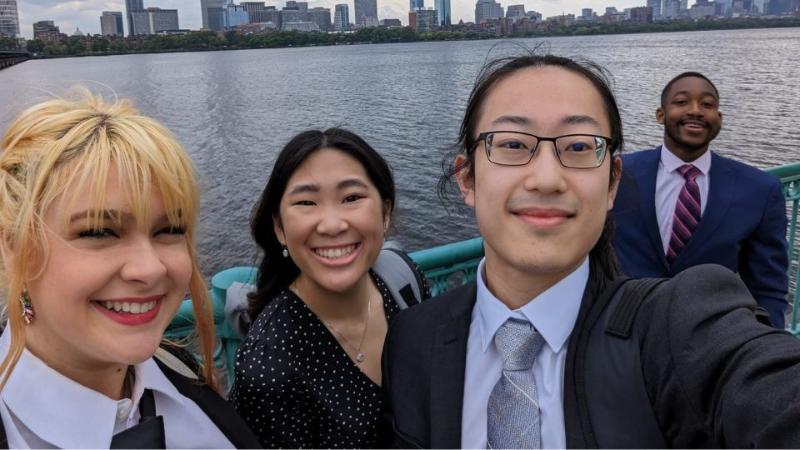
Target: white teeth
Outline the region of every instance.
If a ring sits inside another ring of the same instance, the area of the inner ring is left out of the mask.
[[[145,303],[133,302],[122,302],[104,301],[101,302],[102,306],[109,310],[117,312],[124,312],[132,314],[143,314],[155,308],[157,302],[153,301]]]
[[[329,259],[336,259],[341,258],[347,256],[352,253],[355,249],[357,245],[351,245],[346,247],[332,248],[318,248],[314,250],[316,254],[324,258]]]

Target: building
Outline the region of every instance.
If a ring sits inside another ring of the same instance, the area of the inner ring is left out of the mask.
[[[409,11],[413,11],[421,9],[424,9],[424,0],[410,0],[409,3]]]
[[[340,31],[347,30],[350,28],[349,23],[349,8],[348,4],[336,4],[334,11],[334,21],[333,25],[335,30]]]
[[[653,20],[662,20],[662,0],[646,0],[646,6],[652,8],[652,16]]]
[[[249,14],[243,6],[230,3],[225,5],[223,12],[223,27],[226,29],[231,29],[241,25],[249,24]]]
[[[665,0],[663,3],[662,15],[662,19],[669,20],[676,19],[680,17],[680,0]]]
[[[645,6],[643,7],[634,7],[629,9],[629,19],[631,22],[642,23],[648,23],[652,22],[652,8]]]
[[[101,26],[101,34],[104,36],[124,36],[123,21],[123,16],[122,12],[116,11],[103,11],[100,18]]]
[[[134,30],[133,17],[132,13],[140,11],[144,11],[143,0],[125,0],[125,12],[127,21],[128,29],[128,35],[130,36],[135,35]]]
[[[438,13],[438,26],[449,26],[452,24],[451,13],[451,4],[450,0],[434,0],[435,9]]]
[[[249,14],[249,19],[251,23],[272,25],[267,28],[280,28],[281,24],[281,16],[280,11],[277,10],[275,6],[267,6],[262,10],[256,10]]]
[[[492,20],[504,18],[504,12],[502,6],[494,0],[478,0],[475,9],[475,24],[480,24]]]
[[[240,5],[248,14],[248,19],[249,23],[259,23],[255,19],[258,15],[266,9],[265,2],[241,2]]]
[[[150,7],[143,11],[134,11],[131,13],[133,25],[133,31],[130,35],[147,35],[158,34],[163,32],[179,30],[178,11],[174,9],[163,9],[156,7]]]
[[[309,22],[308,17],[308,11],[299,9],[297,6],[293,5],[289,6],[289,2],[288,1],[286,6],[280,11],[280,15],[281,29],[288,29],[289,24],[294,23]],[[299,29],[294,27],[293,29]]]
[[[375,26],[378,24],[377,9],[377,0],[354,0],[355,24],[360,27]]]
[[[402,27],[402,23],[401,23],[400,19],[392,18],[388,18],[390,19],[381,19],[379,23],[381,27],[388,28],[398,28]]]
[[[333,29],[331,18],[331,12],[329,8],[319,7],[315,7],[308,10],[308,20],[313,23],[316,24],[321,31],[329,31]]]
[[[202,28],[215,31],[221,31],[224,27],[224,5],[223,0],[200,0],[202,17]]]
[[[439,22],[438,17],[438,12],[433,9],[422,9],[409,12],[409,25],[418,32],[428,32],[436,30],[438,27]]]
[[[61,34],[59,27],[55,25],[53,21],[40,21],[33,24],[33,38],[45,42],[55,42],[67,37]]]
[[[511,21],[516,21],[526,17],[526,13],[524,4],[518,4],[514,5],[509,5],[506,10],[506,18],[513,20]]]
[[[0,0],[0,35],[4,35],[13,38],[18,37],[20,33],[18,9],[16,0]]]
[[[707,0],[698,0],[689,10],[689,15],[693,20],[701,19],[714,16],[716,11],[715,3]]]

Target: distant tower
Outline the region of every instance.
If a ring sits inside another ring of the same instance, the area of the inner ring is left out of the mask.
[[[504,11],[502,6],[494,0],[478,0],[475,9],[475,25],[490,20],[502,18],[504,17]]]
[[[662,16],[662,4],[661,0],[647,0],[646,6],[652,8],[652,14],[653,20],[661,20]]]
[[[224,27],[224,4],[223,0],[201,0],[202,25],[204,29],[209,29],[215,31],[221,31]]]
[[[438,12],[438,26],[447,26],[451,25],[451,13],[450,0],[435,0],[435,8]]]
[[[122,12],[116,11],[103,11],[100,18],[101,26],[101,34],[104,36],[123,36],[123,16]]]
[[[19,26],[19,19],[17,5],[17,0],[0,0],[0,35],[4,35],[15,39],[20,33]]]
[[[143,0],[125,0],[127,25],[128,25],[128,35],[130,36],[134,35],[134,31],[133,12],[145,11],[144,10]]]
[[[373,26],[377,24],[377,0],[354,0],[355,19],[355,23],[360,26]]]
[[[424,9],[424,0],[410,0],[409,3],[409,11],[414,11],[422,9]]]
[[[345,4],[336,4],[335,7],[334,18],[334,22],[333,27],[338,31],[346,30],[349,29],[349,8],[348,4],[344,3]]]

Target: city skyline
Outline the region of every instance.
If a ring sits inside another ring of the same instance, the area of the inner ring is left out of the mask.
[[[125,0],[17,0],[19,18],[20,34],[27,39],[32,39],[32,23],[44,20],[53,20],[63,33],[72,34],[78,27],[82,33],[101,34],[99,16],[104,11],[125,11]],[[506,1],[500,0],[504,8],[511,4],[524,4],[526,9],[538,11],[545,17],[562,14],[572,14],[579,15],[582,8],[592,8],[599,13],[603,12],[607,6],[614,6],[621,10],[625,8],[645,5],[646,0],[516,0]],[[166,9],[178,9],[181,28],[197,30],[202,27],[200,0],[144,0],[144,7],[157,6]],[[409,0],[378,0],[378,19],[396,18],[401,20],[404,25],[408,24]],[[451,0],[451,21],[455,24],[462,20],[470,23],[474,20],[475,0]],[[345,3],[349,5],[351,21],[353,21],[354,0],[308,0],[309,8],[320,6],[330,8],[333,14],[335,4]],[[273,5],[280,9],[286,4],[284,0],[267,1],[267,5]],[[434,7],[434,0],[425,1],[425,7]]]

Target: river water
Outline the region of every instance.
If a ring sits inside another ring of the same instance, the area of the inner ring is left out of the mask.
[[[800,28],[791,28],[554,38],[505,41],[445,42],[110,56],[29,61],[0,72],[0,129],[4,130],[16,114],[29,105],[64,92],[70,85],[83,84],[100,93],[132,98],[143,113],[159,119],[178,135],[198,166],[202,181],[203,208],[201,217],[200,250],[207,275],[234,265],[253,265],[258,257],[248,231],[249,212],[264,186],[277,152],[293,134],[309,128],[344,127],[359,133],[387,158],[394,170],[399,192],[393,237],[412,250],[473,237],[477,234],[470,212],[456,207],[445,208],[434,191],[444,154],[452,150],[465,102],[480,66],[488,58],[519,52],[519,46],[545,45],[552,53],[589,58],[607,67],[612,74],[624,124],[627,152],[660,144],[662,130],[653,117],[661,89],[672,76],[690,69],[707,74],[719,87],[724,120],[722,132],[712,145],[718,152],[764,168],[800,160],[800,76]]]

